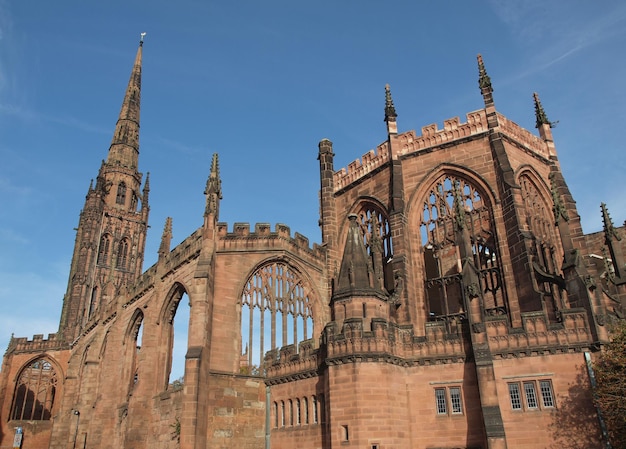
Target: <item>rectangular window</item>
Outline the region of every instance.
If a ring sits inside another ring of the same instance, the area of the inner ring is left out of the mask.
[[[554,407],[554,401],[551,382],[548,380],[541,380],[540,383],[540,389],[543,403],[543,407],[550,408]]]
[[[508,385],[511,404],[512,409],[515,410],[521,410],[522,408],[520,394],[519,384],[517,383],[509,383]]]
[[[435,389],[436,401],[437,414],[447,414],[446,392],[445,389],[441,388],[439,389]]]
[[[523,387],[524,385],[524,391],[526,398],[526,404],[528,409],[537,409],[538,405],[535,386],[535,382],[524,382]]]
[[[449,390],[450,392],[451,410],[453,414],[462,414],[462,406],[461,391],[459,387],[451,387]]]

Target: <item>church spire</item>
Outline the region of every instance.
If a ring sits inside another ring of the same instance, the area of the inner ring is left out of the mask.
[[[120,165],[127,168],[136,169],[138,165],[139,143],[140,111],[140,101],[142,62],[143,34],[138,48],[133,67],[119,115],[109,151],[107,163],[113,165]]]

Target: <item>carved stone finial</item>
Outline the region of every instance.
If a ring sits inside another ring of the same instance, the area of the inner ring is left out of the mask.
[[[390,85],[386,83],[385,88],[385,116],[384,121],[387,122],[392,121],[396,121],[397,115],[391,94],[390,89]]]
[[[606,241],[614,239],[617,240],[622,240],[619,236],[616,231],[609,213],[605,203],[601,203],[602,216],[605,235]]]
[[[479,72],[479,86],[481,90],[488,90],[489,92],[493,92],[493,90],[490,78],[487,74],[481,54],[478,54],[477,56]]]
[[[533,95],[536,119],[536,128],[540,128],[542,125],[547,124],[552,128],[553,126],[552,122],[549,121],[537,94],[536,91]]]

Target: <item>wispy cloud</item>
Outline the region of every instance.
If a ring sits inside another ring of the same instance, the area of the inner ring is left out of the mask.
[[[5,242],[10,242],[16,244],[24,245],[29,243],[29,240],[24,236],[16,232],[12,229],[0,228],[0,241]]]
[[[605,5],[602,9],[602,14],[593,20],[589,20],[582,10],[577,13],[564,14],[563,9],[564,3],[553,3],[540,0],[526,0],[513,2],[506,0],[491,0],[490,3],[495,13],[509,28],[512,37],[519,43],[537,51],[531,64],[526,64],[529,69],[520,73],[508,82],[514,82],[529,75],[543,71],[554,65],[563,61],[584,50],[626,33],[626,3],[614,3],[612,8]]]
[[[0,104],[0,114],[10,116],[22,120],[32,122],[45,122],[68,127],[88,132],[100,134],[107,134],[111,132],[110,126],[107,127],[94,125],[80,120],[74,117],[54,115],[47,115],[18,106],[10,104]]]
[[[207,151],[206,149],[190,146],[182,142],[177,141],[162,137],[156,137],[156,141],[161,145],[177,152],[189,155],[194,155],[201,154]]]

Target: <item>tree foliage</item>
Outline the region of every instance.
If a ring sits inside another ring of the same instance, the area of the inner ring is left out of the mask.
[[[612,335],[612,341],[599,356],[594,366],[596,380],[595,399],[598,407],[606,424],[612,446],[616,448],[626,448],[626,322],[622,321],[616,326]]]

